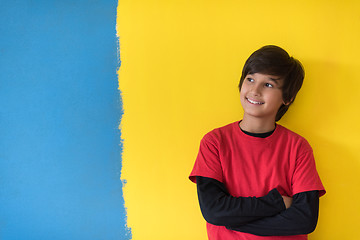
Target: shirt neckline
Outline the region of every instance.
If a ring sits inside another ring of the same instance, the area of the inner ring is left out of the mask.
[[[234,123],[236,130],[237,133],[241,135],[241,137],[242,137],[250,141],[261,142],[267,142],[272,141],[272,139],[276,138],[276,137],[279,133],[281,130],[281,125],[276,124],[276,126],[271,135],[267,137],[263,138],[246,134],[240,127],[239,123],[242,121],[240,120]]]

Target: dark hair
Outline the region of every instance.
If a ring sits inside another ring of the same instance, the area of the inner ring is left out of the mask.
[[[288,53],[283,49],[277,46],[272,45],[268,45],[259,49],[253,53],[251,55],[246,61],[242,71],[242,75],[240,79],[239,88],[240,92],[245,76],[249,74],[259,73],[272,75],[277,76],[283,79],[282,93],[284,102],[289,104],[286,105],[284,103],[279,109],[276,116],[276,121],[279,121],[286,112],[295,99],[296,95],[300,89],[302,85],[305,73],[302,64],[296,58],[290,57]]]

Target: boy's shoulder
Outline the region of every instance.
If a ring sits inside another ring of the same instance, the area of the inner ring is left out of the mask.
[[[240,130],[239,123],[239,121],[236,121],[222,126],[221,127],[217,127],[208,132],[205,136],[210,135],[225,135],[230,134],[238,130]]]
[[[239,124],[240,121],[237,121],[230,123],[220,127],[215,128],[204,135],[204,139],[212,141],[220,141],[225,138],[243,137],[249,139],[253,138],[246,135],[242,133]],[[286,142],[290,143],[290,142],[299,146],[300,145],[311,150],[311,146],[305,138],[299,134],[277,123],[274,133],[269,137],[265,140],[268,141]]]
[[[277,129],[279,132],[279,139],[282,139],[282,141],[293,143],[293,144],[308,150],[312,150],[312,149],[309,143],[306,138],[299,134],[281,125],[277,124]]]
[[[235,134],[237,130],[241,130],[239,129],[241,128],[237,129],[237,128],[239,121],[237,121],[221,126],[222,127],[217,127],[208,132],[204,135],[202,140],[204,141],[217,142],[221,141],[221,139],[225,138],[230,137],[234,134]]]
[[[294,132],[294,131],[289,129],[286,127],[279,124],[277,124],[277,130],[278,130],[282,133],[280,134],[285,134],[292,138],[306,141],[306,140],[303,136],[298,133]]]
[[[232,133],[241,131],[241,130],[239,125],[240,121],[236,121],[213,129],[206,134],[207,135],[220,135],[218,134],[225,135],[232,134]],[[276,128],[274,134],[279,133],[279,135],[284,135],[290,138],[295,139],[306,141],[306,139],[304,137],[297,133],[280,124],[276,124]]]
[[[213,129],[205,134],[205,136],[214,135],[216,136],[223,135],[233,134],[241,131],[240,127],[239,125],[240,121],[236,121]],[[288,138],[295,139],[301,141],[308,141],[303,136],[298,133],[295,132],[282,125],[278,124],[276,124],[276,128],[274,132],[274,135],[284,136]]]

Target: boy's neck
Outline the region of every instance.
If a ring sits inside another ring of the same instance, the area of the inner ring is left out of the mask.
[[[239,125],[240,125],[240,128],[248,132],[253,133],[264,133],[269,132],[275,129],[275,118],[274,120],[270,119],[265,119],[261,118],[251,117],[244,115],[243,119],[242,120]]]

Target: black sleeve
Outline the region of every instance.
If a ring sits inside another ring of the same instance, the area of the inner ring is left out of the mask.
[[[241,225],[234,227],[227,226],[228,229],[249,233],[256,235],[263,236],[282,236],[291,235],[308,234],[315,230],[317,222],[318,217],[319,205],[319,191],[309,191],[296,194],[293,197],[293,202],[290,208],[285,211],[283,211],[275,216],[263,218],[259,220],[249,223],[245,225]]]
[[[271,190],[267,195],[258,198],[254,197],[234,197],[229,194],[224,184],[214,179],[198,176],[196,178],[199,202],[202,213],[206,221],[214,225],[227,226],[237,226],[266,217],[273,216],[285,210],[285,205],[279,192],[275,189]]]

